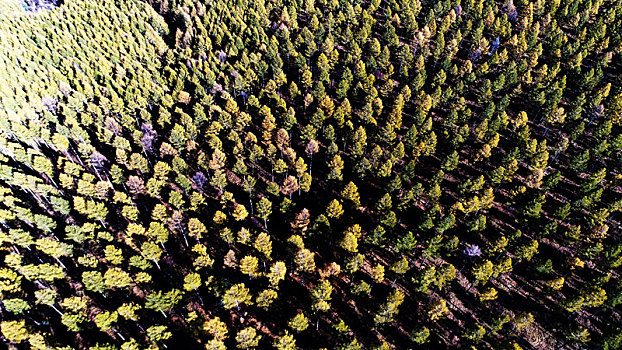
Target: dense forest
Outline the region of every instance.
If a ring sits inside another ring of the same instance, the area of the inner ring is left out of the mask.
[[[100,0],[34,1],[0,0],[0,342],[12,349],[414,349],[619,349],[622,345],[622,25],[621,0]]]

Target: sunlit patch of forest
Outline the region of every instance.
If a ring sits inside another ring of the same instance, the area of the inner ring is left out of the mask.
[[[0,16],[4,17],[10,15],[12,15],[20,13],[24,11],[23,3],[18,0],[2,0],[4,1],[0,1]]]

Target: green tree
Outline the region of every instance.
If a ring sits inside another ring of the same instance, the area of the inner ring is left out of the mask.
[[[517,247],[515,255],[520,259],[524,259],[528,261],[530,261],[534,255],[538,252],[538,248],[539,244],[537,240],[530,240],[530,241]]]
[[[82,273],[82,281],[86,289],[92,291],[102,293],[104,292],[105,288],[104,278],[100,272],[96,271],[87,271]]]
[[[118,316],[117,312],[110,312],[106,311],[104,312],[96,315],[94,319],[95,323],[100,330],[105,332],[114,328],[114,324],[118,321]]]
[[[147,329],[147,335],[152,343],[156,343],[164,341],[169,339],[172,335],[172,333],[168,331],[166,326],[160,325],[155,325],[148,328]]]
[[[183,294],[179,289],[173,289],[168,292],[158,291],[148,294],[145,298],[145,307],[152,310],[161,312],[166,318],[166,312],[177,305],[181,301]]]
[[[478,293],[479,295],[478,294],[479,300],[483,302],[497,299],[498,294],[496,289],[492,287],[489,287]]]
[[[463,337],[474,343],[479,343],[482,339],[486,333],[486,332],[485,328],[478,324],[474,324],[469,327],[466,328],[463,333]]]
[[[429,329],[427,327],[423,326],[418,328],[414,330],[410,333],[410,338],[413,343],[421,345],[427,342],[429,337],[430,333]]]
[[[343,180],[343,176],[342,172],[344,168],[344,162],[341,157],[341,156],[337,154],[333,156],[333,158],[327,163],[327,167],[331,170],[330,171],[327,176],[328,181],[329,180],[339,180],[339,181]]]
[[[207,229],[206,227],[199,219],[195,218],[190,218],[187,225],[188,229],[188,233],[190,237],[194,237],[196,239],[200,239],[204,233],[207,233]]]
[[[493,273],[494,272],[493,267],[494,267],[493,263],[488,260],[482,260],[482,261],[474,265],[471,271],[473,276],[475,279],[473,285],[477,285],[481,283],[486,283]]]
[[[311,298],[313,303],[312,310],[324,312],[329,310],[330,306],[331,296],[333,289],[330,283],[326,280],[322,278],[319,283],[314,286],[311,291]]]
[[[27,301],[19,298],[13,298],[9,299],[3,299],[2,303],[6,310],[7,310],[12,313],[17,315],[22,314],[27,311],[31,308]]]
[[[159,264],[158,262],[162,254],[162,249],[156,244],[150,241],[147,241],[142,244],[141,249],[141,253],[144,258],[153,261],[159,269],[161,269]]]
[[[381,305],[380,309],[374,317],[374,323],[377,325],[381,325],[389,322],[393,322],[395,317],[399,310],[399,306],[403,303],[405,295],[399,289],[394,289],[388,297],[385,303]]]
[[[7,292],[11,293],[19,291],[20,289],[22,277],[15,272],[7,268],[0,268],[0,292]]]
[[[117,265],[122,263],[124,259],[123,257],[122,250],[117,248],[113,245],[107,245],[104,252],[105,254],[106,260],[112,264]]]

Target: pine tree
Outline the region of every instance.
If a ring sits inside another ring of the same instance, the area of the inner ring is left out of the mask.
[[[377,264],[376,266],[372,268],[371,274],[372,278],[376,283],[380,283],[384,280],[385,268],[382,264]]]
[[[190,273],[184,277],[184,284],[183,286],[184,290],[188,291],[192,291],[192,290],[196,291],[200,287],[202,283],[200,274],[196,273]]]
[[[227,325],[221,321],[219,317],[214,317],[205,322],[203,329],[216,339],[214,340],[223,341],[227,338],[228,330]]]
[[[188,231],[189,236],[198,239],[202,238],[202,235],[207,232],[207,228],[206,227],[199,219],[195,218],[190,218],[187,225]]]
[[[352,202],[355,208],[359,208],[361,206],[360,197],[357,186],[352,182],[349,182],[344,188],[341,193],[341,195],[343,198]]]
[[[327,164],[327,166],[330,170],[329,174],[327,175],[327,179],[330,180],[339,180],[339,181],[343,180],[343,176],[342,172],[344,168],[344,162],[341,157],[341,156],[337,154],[333,156],[333,157]]]
[[[249,327],[247,327],[238,332],[236,339],[237,343],[236,347],[240,349],[249,349],[257,347],[262,336],[257,334],[256,329]]]
[[[29,333],[25,325],[25,320],[19,321],[3,321],[0,325],[0,329],[5,339],[12,343],[17,344],[21,343],[29,338]]]
[[[104,332],[112,329],[117,321],[118,319],[118,314],[115,312],[110,312],[106,311],[95,316],[94,321],[98,328]]]
[[[176,306],[181,300],[183,293],[179,290],[173,289],[168,292],[157,291],[147,295],[145,298],[145,307],[152,310],[161,312],[166,318],[166,312],[170,309]]]
[[[472,273],[475,279],[474,285],[477,285],[481,283],[486,283],[493,273],[493,263],[488,260],[484,260],[474,265],[472,269]]]
[[[293,176],[288,176],[281,187],[281,192],[286,195],[291,199],[292,194],[298,190],[299,188],[298,180]]]
[[[235,204],[234,210],[232,214],[233,218],[237,221],[241,221],[245,219],[248,215],[248,213],[244,205],[238,204],[236,206]]]
[[[299,313],[293,317],[289,322],[288,324],[289,328],[299,333],[307,329],[309,325],[309,320],[303,313]]]
[[[274,340],[273,345],[277,350],[293,350],[297,349],[296,342],[293,336],[286,331],[285,332],[282,336],[278,337]]]
[[[286,267],[285,263],[281,261],[276,261],[271,267],[268,276],[271,286],[278,288],[278,285],[279,281],[284,280],[286,275]]]
[[[258,259],[255,257],[248,255],[250,256],[246,256],[239,261],[239,267],[241,272],[249,276],[249,278],[257,277],[259,274],[257,270],[258,270]]]
[[[141,252],[144,258],[145,258],[154,262],[158,268],[160,270],[160,266],[158,262],[162,254],[162,249],[156,244],[150,241],[147,241],[142,244],[141,248]]]
[[[303,248],[296,253],[295,260],[298,270],[302,272],[313,273],[315,270],[315,264],[314,255],[309,249]]]
[[[271,260],[272,247],[272,243],[269,235],[265,232],[260,232],[257,236],[253,245],[255,249],[264,255],[266,259]]]
[[[431,320],[434,321],[442,317],[446,316],[446,315],[449,311],[446,305],[446,301],[442,299],[438,299],[429,304],[427,309],[427,313]]]
[[[156,343],[164,341],[169,339],[172,335],[172,333],[168,331],[166,326],[159,325],[155,325],[150,327],[147,329],[147,335],[152,343]]]
[[[333,199],[329,204],[326,210],[326,211],[328,217],[337,219],[342,216],[344,212],[343,208],[341,204],[337,199]]]
[[[405,295],[400,290],[394,289],[388,297],[385,303],[381,305],[380,309],[374,317],[374,323],[377,325],[381,325],[393,321],[395,317],[399,310],[399,306],[403,303]]]
[[[256,305],[261,308],[268,310],[274,301],[278,296],[277,292],[271,289],[267,289],[262,291],[257,295],[256,300]]]
[[[241,305],[246,304],[251,304],[251,297],[250,290],[242,283],[233,285],[233,286],[227,290],[223,296],[222,302],[223,302],[225,308],[228,309],[235,307],[239,310]]]
[[[311,298],[313,303],[312,310],[324,312],[329,310],[330,306],[331,296],[333,289],[330,283],[326,280],[322,279],[319,283],[315,285],[311,291]]]
[[[268,218],[272,212],[272,204],[266,197],[262,197],[257,204],[257,205],[256,209],[259,217],[264,220],[264,225],[267,229],[267,220]]]
[[[340,247],[347,251],[351,253],[356,253],[358,250],[358,240],[356,236],[356,235],[349,231],[348,230],[345,234],[344,238],[342,239],[340,243]]]
[[[307,229],[310,220],[310,216],[309,212],[305,207],[300,213],[296,214],[295,219],[295,220],[291,222],[291,226],[294,230],[295,229],[299,230],[304,233]]]

